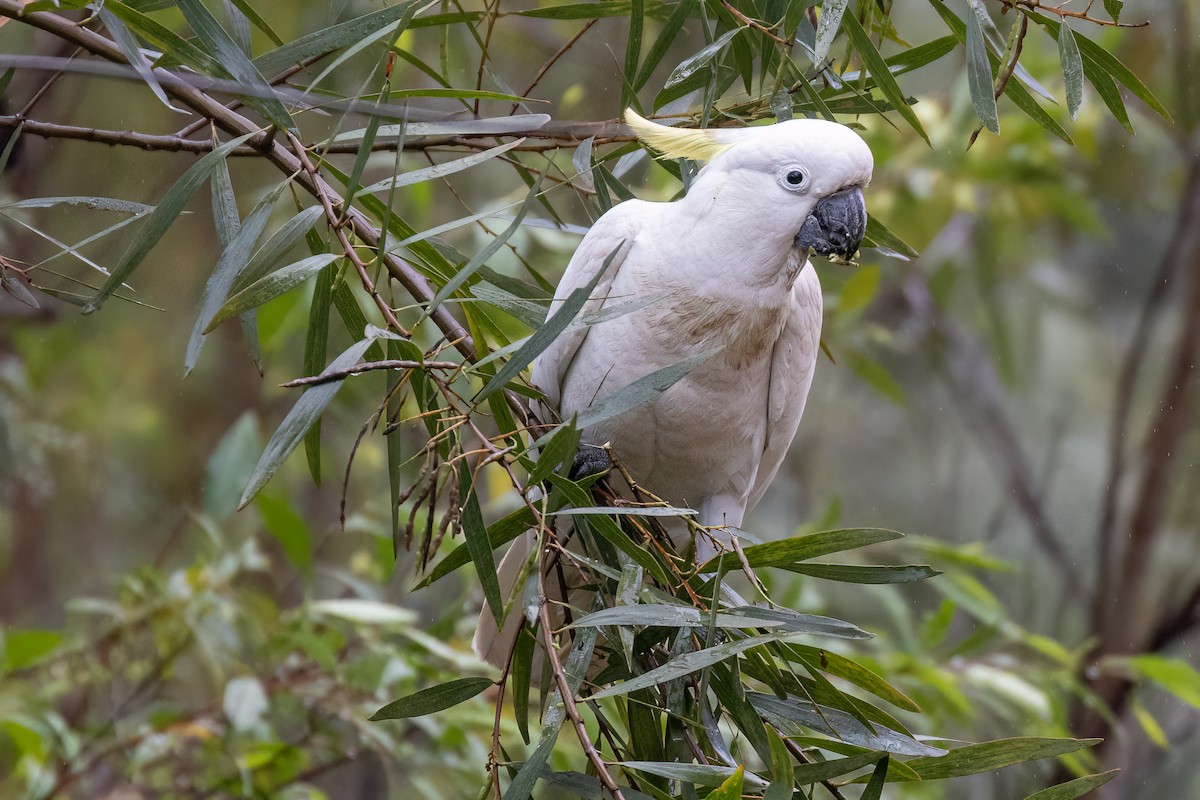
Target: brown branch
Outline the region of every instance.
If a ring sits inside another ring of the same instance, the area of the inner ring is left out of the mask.
[[[366,264],[362,260],[346,234],[343,217],[335,207],[328,193],[322,189],[322,181],[304,146],[296,136],[290,132],[286,134],[304,170],[312,180],[316,191],[316,196],[323,207],[327,219],[346,256],[354,266],[359,275],[360,281],[377,306],[390,327],[407,337],[411,333],[399,323],[390,307],[379,294],[367,270]],[[345,204],[339,199],[338,206]]]
[[[48,12],[22,13],[22,4],[16,0],[0,0],[0,16],[16,19],[78,45],[96,55],[119,64],[128,63],[115,43],[103,36],[79,27],[64,17]],[[230,134],[239,136],[259,132],[262,126],[227,108],[198,88],[177,80],[166,70],[156,67],[154,71],[165,91]],[[340,194],[318,174],[309,173],[296,155],[283,145],[264,134],[251,138],[251,144],[262,148],[263,155],[287,175],[297,174],[297,183],[316,198],[322,197],[335,208],[344,204]],[[394,254],[384,254],[384,264],[391,275],[419,302],[428,303],[435,295],[427,280],[411,264]],[[466,359],[474,359],[476,355],[474,343],[466,329],[441,305],[429,316]],[[345,212],[346,222],[361,241],[373,248],[379,245],[380,232],[362,212],[350,206]]]
[[[539,614],[544,648],[550,663],[552,675],[562,700],[566,714],[572,721],[580,743],[596,771],[602,784],[615,800],[624,800],[624,797],[591,739],[579,711],[558,654],[553,635],[554,628],[549,615],[549,600],[546,587],[545,576],[549,565],[546,563],[548,548],[541,547],[538,566]]]
[[[794,44],[793,40],[783,38],[774,33],[772,29],[762,23],[747,16],[735,7],[727,0],[722,0],[723,7],[739,22],[748,27],[759,31],[780,44],[790,47]]]
[[[425,362],[394,359],[362,363],[348,368],[323,372],[320,375],[298,378],[279,385],[283,388],[292,388],[314,386],[338,381],[365,372],[379,370],[423,369],[454,370],[461,368],[463,364],[455,362],[431,361]]]
[[[1123,23],[1090,16],[1087,12],[1078,12],[1066,10],[1062,5],[1056,6],[1043,4],[1040,0],[996,0],[1007,8],[1024,9],[1049,13],[1064,18],[1076,19],[1102,26],[1128,28],[1137,28],[1149,26],[1151,22],[1147,21],[1135,23]]]
[[[49,139],[73,139],[111,145],[127,146],[153,151],[190,152],[200,154],[210,152],[214,147],[212,142],[184,138],[177,135],[159,135],[145,134],[132,131],[119,131],[57,124],[27,119],[20,115],[1,115],[0,120],[0,130],[23,127],[21,132]],[[261,157],[261,151],[247,147],[238,149],[235,155],[253,155]]]

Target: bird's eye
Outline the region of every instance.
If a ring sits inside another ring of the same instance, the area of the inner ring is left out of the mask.
[[[787,183],[792,186],[798,186],[802,184],[804,180],[804,174],[799,170],[792,170],[787,173],[786,178]]]

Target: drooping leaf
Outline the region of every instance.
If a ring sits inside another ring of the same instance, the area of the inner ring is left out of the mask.
[[[876,724],[872,730],[849,714],[829,707],[818,707],[809,701],[791,697],[784,699],[760,693],[749,693],[748,698],[755,709],[784,734],[790,736],[807,736],[809,731],[816,731],[847,743],[895,754],[926,756],[931,763],[944,754],[945,750],[924,744],[907,735]]]
[[[828,531],[753,545],[744,549],[745,560],[752,567],[786,567],[821,556],[902,538],[904,534],[891,530],[875,528],[856,528]],[[716,568],[711,560],[701,571],[711,571],[708,567]]]
[[[245,507],[278,470],[286,459],[300,442],[308,429],[320,416],[341,387],[341,380],[308,388],[285,417],[269,441],[253,472],[239,504],[239,508]],[[350,346],[329,365],[329,370],[339,370],[352,367],[375,342],[371,339],[364,339]]]
[[[526,140],[522,138],[514,141],[457,159],[412,171],[381,180],[360,190],[361,192],[370,194],[441,178],[456,173],[492,159],[522,144]]]
[[[669,682],[735,656],[751,648],[779,640],[779,635],[769,634],[732,641],[719,645],[679,656],[654,669],[602,690],[590,696],[588,700],[598,700],[606,697],[623,695],[635,690],[646,688]]]
[[[968,83],[973,106],[977,116],[986,128],[994,133],[999,133],[998,114],[994,96],[993,79],[989,56],[984,38],[979,15],[988,13],[982,8],[979,0],[969,0],[969,7],[966,16],[966,42]]]
[[[224,70],[236,80],[252,89],[254,94],[245,96],[245,102],[263,113],[275,125],[284,130],[294,130],[296,126],[290,115],[258,69],[229,34],[217,21],[200,0],[178,0],[177,6],[199,38],[208,49],[211,55],[218,59]]]
[[[232,293],[238,292],[261,278],[273,269],[292,246],[308,233],[324,214],[323,208],[318,204],[303,209],[282,225],[257,249],[236,277],[231,288]],[[319,254],[325,248],[319,247],[313,255]]]
[[[1080,53],[1073,32],[1069,26],[1063,25],[1059,27],[1058,38],[1060,63],[1063,74],[1069,112],[1072,120],[1077,119],[1078,114],[1082,100],[1083,80],[1083,68]]]
[[[819,67],[824,64],[831,45],[842,23],[842,18],[850,0],[827,0],[823,3],[817,28],[815,43],[812,54],[813,64]]]
[[[1121,772],[1118,768],[1106,772],[1077,778],[1035,793],[1027,797],[1026,800],[1075,800],[1112,780]]]
[[[909,104],[905,96],[885,62],[856,16],[852,13],[843,15],[842,29],[846,32],[854,49],[859,55],[884,96],[927,144],[931,141]]]
[[[392,702],[381,708],[368,719],[375,721],[412,718],[442,711],[452,707],[479,694],[495,684],[491,679],[479,677],[469,677],[451,681],[421,690]]]
[[[363,40],[412,12],[412,8],[423,0],[410,0],[396,5],[378,10],[301,37],[255,59],[254,64],[263,73],[274,73],[318,55],[328,53]]]
[[[1016,764],[1068,754],[1096,744],[1102,740],[1096,739],[1080,740],[1037,737],[1021,737],[998,740],[956,748],[941,756],[917,758],[907,761],[906,765],[918,774],[922,780],[935,780],[984,773]]]
[[[796,564],[786,567],[789,571],[813,577],[841,582],[861,584],[882,584],[905,583],[923,580],[939,575],[939,571],[925,565],[883,566],[867,565],[824,564]]]
[[[198,360],[205,341],[204,335],[212,330],[218,322],[215,318],[226,299],[237,275],[249,261],[251,250],[265,228],[276,202],[290,181],[284,181],[265,196],[247,216],[243,224],[236,226],[236,222],[230,223],[234,233],[232,237],[225,236],[224,247],[202,292],[199,310],[189,338],[185,359],[185,375],[191,372]],[[214,179],[224,174],[223,163],[214,171]],[[236,221],[236,206],[231,211]],[[226,319],[236,314],[227,314],[221,319]]]
[[[493,393],[503,388],[551,344],[568,327],[591,297],[591,293],[609,268],[624,244],[622,241],[606,258],[587,285],[575,289],[545,322],[487,383],[477,396],[477,400],[483,400]],[[581,431],[586,425],[576,424]]]
[[[716,765],[670,762],[625,761],[620,764],[625,768],[660,776],[675,780],[707,786],[723,786],[736,777],[740,776],[739,786],[743,783],[753,789],[763,789],[769,784],[754,773],[745,773],[742,766],[736,768]],[[740,793],[728,797],[742,797]],[[715,792],[707,796],[713,797]]]
[[[120,48],[124,56],[155,95],[167,108],[180,113],[190,113],[177,107],[170,102],[155,75],[152,66],[143,54],[137,41],[123,21],[102,4],[98,9],[98,13],[106,28]]]
[[[213,316],[203,333],[208,333],[225,320],[256,308],[284,294],[318,273],[339,258],[337,254],[327,253],[306,258],[268,274],[229,298]]]
[[[741,32],[742,28],[733,28],[720,36],[711,43],[679,64],[672,72],[665,83],[663,88],[669,88],[680,84],[718,57],[735,35]]]
[[[533,513],[528,507],[522,507],[495,522],[488,529],[489,545],[494,549],[511,541],[535,524]],[[417,590],[434,582],[471,562],[469,549],[464,543],[452,551],[436,565],[429,575],[416,585]]]
[[[182,211],[184,206],[199,187],[230,152],[258,133],[256,132],[238,137],[214,149],[191,166],[168,190],[142,225],[101,288],[82,310],[85,315],[98,311],[108,297],[118,289],[141,263],[149,252],[165,233]]]
[[[468,550],[473,561],[490,611],[499,626],[503,621],[504,603],[500,588],[491,546],[487,530],[484,524],[471,471],[464,459],[459,464],[459,495],[462,499],[461,504],[461,523]]]
[[[884,786],[887,780],[889,768],[890,757],[884,756],[878,763],[868,783],[863,792],[860,796],[859,800],[880,800]]]
[[[556,688],[552,693],[547,703],[541,737],[534,751],[526,760],[502,796],[502,800],[528,800],[549,758],[566,715],[562,697]],[[583,678],[592,659],[597,632],[593,629],[583,631],[576,638],[571,652],[564,667],[567,679],[567,688],[573,694],[577,693]]]

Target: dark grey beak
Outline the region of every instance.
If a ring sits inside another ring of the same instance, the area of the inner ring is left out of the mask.
[[[863,195],[858,187],[850,187],[820,200],[795,237],[796,246],[810,248],[822,256],[836,254],[850,260],[857,253],[866,232],[867,217]]]

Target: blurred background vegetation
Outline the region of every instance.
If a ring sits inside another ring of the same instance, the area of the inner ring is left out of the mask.
[[[1097,796],[1146,800],[1200,796],[1200,655],[1200,383],[1194,366],[1200,341],[1200,176],[1197,147],[1200,5],[1192,0],[1127,0],[1120,18],[1149,28],[1075,27],[1125,62],[1171,112],[1168,120],[1122,89],[1129,120],[1123,126],[1088,83],[1077,121],[1066,114],[1058,47],[1050,36],[1031,30],[1019,61],[1061,104],[1047,106],[1075,142],[1069,145],[1002,98],[999,135],[979,135],[961,48],[899,80],[931,145],[895,114],[858,119],[877,159],[868,210],[921,254],[910,261],[867,250],[857,268],[818,263],[826,294],[825,359],[789,460],[746,528],[767,539],[834,527],[881,526],[916,534],[876,550],[926,561],[946,573],[922,584],[866,587],[771,575],[774,599],[795,609],[841,617],[879,635],[856,652],[923,708],[922,728],[967,740],[1021,735],[1104,736],[1104,745],[1037,768],[989,773],[945,786],[887,788],[884,797],[1023,797],[1060,773],[1123,769]],[[347,382],[322,420],[321,483],[314,487],[304,456],[295,454],[247,509],[234,513],[248,474],[297,393],[278,384],[305,374],[305,331],[313,282],[258,309],[259,364],[235,323],[218,328],[187,378],[183,363],[202,289],[222,249],[207,193],[199,191],[132,281],[138,303],[112,301],[93,316],[35,290],[37,308],[8,293],[0,301],[0,796],[476,797],[484,777],[493,719],[487,694],[437,716],[379,724],[366,717],[395,697],[467,673],[486,674],[468,648],[481,594],[469,570],[413,594],[416,554],[401,550],[393,564],[386,443],[381,435],[362,438],[342,497],[348,457],[384,386],[380,375]],[[574,42],[536,81],[527,110],[560,120],[615,121],[629,95],[621,79],[631,17],[483,16],[477,3],[441,2],[418,16],[464,13],[463,22],[410,28],[396,41],[456,87],[475,86],[482,38],[491,37],[484,89],[519,95],[561,47]],[[2,208],[26,197],[97,195],[153,204],[197,157],[22,134],[0,182],[0,254],[17,265],[36,264],[95,233],[121,218],[72,206]],[[188,122],[135,83],[73,73],[15,70],[3,92],[7,115],[31,105],[31,119],[123,131],[170,133]],[[511,215],[529,191],[518,172],[497,159],[448,180],[397,188],[393,202],[418,231],[487,209]],[[499,273],[522,277],[524,261],[553,282],[579,239],[571,232],[525,225],[488,264]],[[254,5],[284,42],[380,7],[375,2],[260,1]],[[931,2],[896,0],[880,50],[887,56],[949,33]],[[637,197],[666,200],[681,188],[674,175],[645,157],[608,166]],[[12,19],[0,29],[0,53],[69,57],[74,47]],[[380,45],[346,60],[323,88],[350,97],[376,85]],[[281,176],[256,157],[228,162],[244,215]],[[646,108],[673,69],[705,44],[699,26],[688,22],[638,96]],[[565,222],[587,226],[599,211],[591,194],[564,188],[548,195]],[[510,223],[491,218],[444,234],[444,241],[469,257]],[[425,150],[371,157],[367,180],[430,164]],[[489,521],[520,506],[502,474],[479,489]],[[61,255],[34,276],[37,283],[77,290],[49,270],[92,281],[98,274]],[[431,88],[438,84],[411,63],[396,60],[393,88]],[[124,249],[120,233],[83,249],[89,259],[110,266]],[[553,766],[581,768],[582,760],[563,735]],[[647,2],[646,43],[663,27],[667,12]],[[453,112],[461,102],[421,96],[412,107]],[[338,124],[336,115],[305,119],[314,138]],[[485,99],[483,116],[508,115],[513,103]],[[1016,13],[985,3],[1005,33]],[[333,328],[328,352],[339,353],[353,338]],[[402,449],[413,453],[425,432],[407,428]],[[830,52],[839,71],[849,54],[840,38]],[[570,177],[572,149],[552,155]],[[155,18],[184,31],[182,18],[170,11]],[[254,29],[255,53],[273,45]],[[514,340],[526,329],[503,317]],[[330,161],[348,172],[354,154]]]

